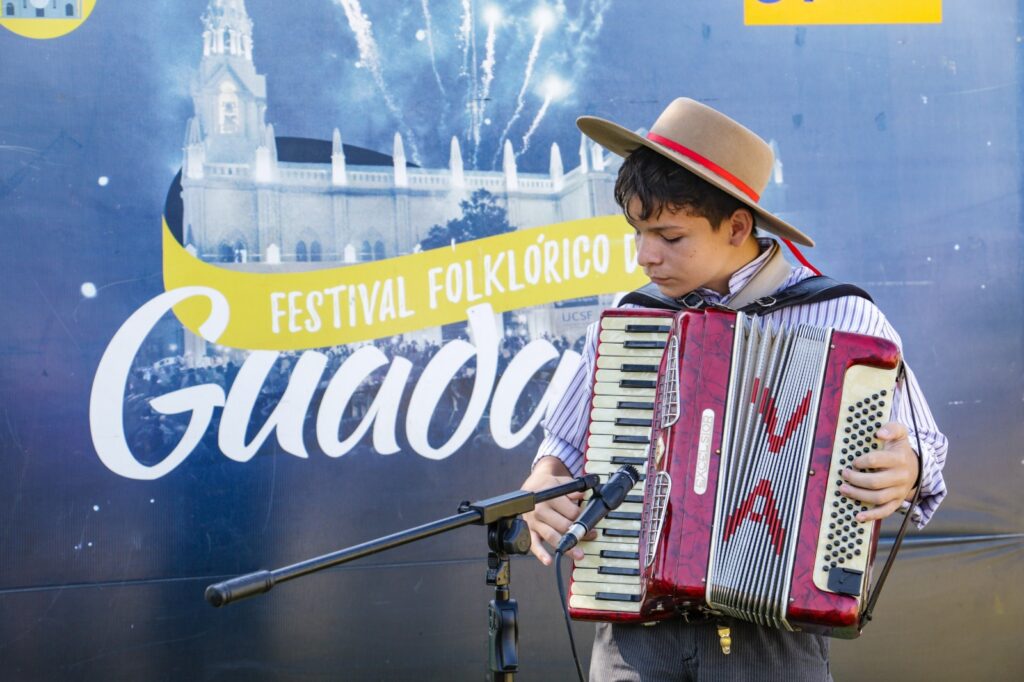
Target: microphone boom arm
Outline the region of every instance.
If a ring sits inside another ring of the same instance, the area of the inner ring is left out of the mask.
[[[465,502],[460,505],[458,514],[350,547],[273,570],[261,570],[209,585],[205,592],[205,599],[216,608],[248,597],[267,592],[277,584],[435,535],[468,525],[489,525],[503,518],[512,518],[535,509],[536,503],[593,488],[599,483],[598,477],[592,474],[540,491],[515,491],[472,503]]]

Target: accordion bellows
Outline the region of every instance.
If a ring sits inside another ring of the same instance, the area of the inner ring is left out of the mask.
[[[677,615],[728,615],[771,627],[855,638],[867,594],[879,523],[857,523],[854,515],[867,507],[840,494],[841,472],[858,456],[880,446],[873,433],[889,420],[900,355],[896,345],[884,339],[804,325],[784,330],[755,317],[719,310],[670,312],[644,309],[619,309],[602,314],[584,470],[606,477],[626,462],[638,466],[644,476],[624,504],[598,525],[598,540],[580,543],[586,557],[575,564],[570,589],[570,614],[577,619],[647,622]]]

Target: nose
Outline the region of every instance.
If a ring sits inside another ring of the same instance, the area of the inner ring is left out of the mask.
[[[651,266],[661,263],[662,259],[661,251],[657,243],[657,239],[640,233],[636,236],[637,260],[638,264],[645,269]]]

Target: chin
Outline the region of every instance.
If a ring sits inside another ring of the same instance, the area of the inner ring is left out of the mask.
[[[688,291],[679,291],[679,286],[669,282],[660,282],[652,280],[652,282],[659,290],[662,294],[671,298],[678,298],[690,292]]]

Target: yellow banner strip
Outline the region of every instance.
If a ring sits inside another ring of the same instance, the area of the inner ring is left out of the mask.
[[[298,264],[233,266],[203,262],[180,245],[164,222],[163,251],[164,284],[167,291],[186,286],[208,286],[226,296],[230,307],[230,321],[218,344],[242,349],[295,350],[332,346],[390,336],[464,320],[469,307],[488,302],[496,313],[555,301],[635,289],[648,281],[636,264],[633,231],[621,216],[606,216],[527,229],[386,260],[300,272],[280,272]],[[184,326],[195,333],[210,313],[210,303],[199,296],[177,305],[174,311]]]
[[[942,23],[942,0],[744,0],[745,25],[803,25],[826,24],[885,24]]]

